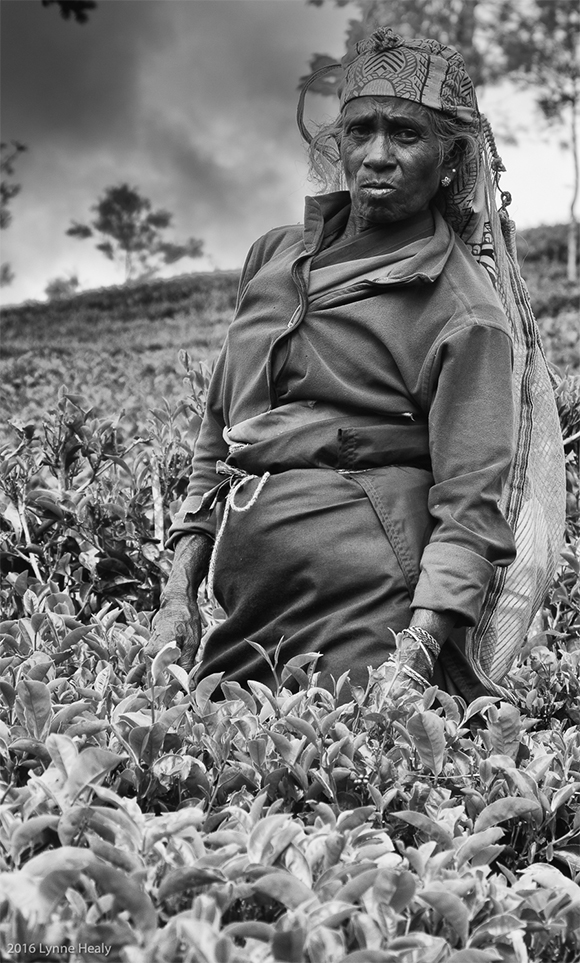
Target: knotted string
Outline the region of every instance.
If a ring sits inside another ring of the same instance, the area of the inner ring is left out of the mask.
[[[261,476],[247,473],[220,462],[218,469],[222,474],[231,474],[231,487],[225,499],[224,511],[222,520],[215,540],[210,560],[206,584],[206,590],[209,598],[215,600],[214,585],[215,569],[218,549],[223,536],[230,512],[241,513],[245,512],[253,507],[270,476],[271,472],[266,472]],[[235,496],[244,486],[249,481],[256,478],[260,479],[255,491],[248,502],[242,506],[235,504]],[[238,476],[236,481],[232,481],[235,476]]]

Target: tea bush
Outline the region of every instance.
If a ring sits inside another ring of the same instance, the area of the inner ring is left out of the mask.
[[[107,419],[111,412],[124,412],[120,425],[126,435],[139,434],[148,419],[152,400],[165,398],[174,406],[180,401],[181,395],[177,352],[185,349],[195,361],[210,360],[217,355],[232,316],[238,280],[236,272],[217,272],[180,278],[84,292],[70,299],[49,303],[33,302],[2,309],[2,351],[0,359],[0,442],[10,439],[5,422],[13,419],[20,427],[39,424],[48,410],[54,407],[59,389],[64,383],[72,395],[82,394],[95,417]]]
[[[512,677],[513,703],[487,697],[469,705],[436,689],[394,697],[381,673],[372,673],[365,691],[339,678],[332,694],[317,686],[315,654],[271,666],[278,682],[274,691],[252,682],[248,692],[216,675],[193,687],[171,644],[152,660],[143,652],[171,553],[163,548],[164,533],[186,483],[211,369],[182,351],[185,393],[179,402],[152,409],[145,429],[136,437],[125,433],[121,418],[98,418],[84,398],[63,388],[41,425],[20,427],[4,450],[0,479],[4,613],[0,629],[0,951],[7,960],[109,960],[137,963],[269,963],[275,959],[308,963],[479,963],[483,961],[571,961],[580,959],[580,619],[577,452],[579,379],[564,378],[557,394],[568,455],[570,510],[567,548],[542,619]],[[219,616],[204,602],[206,624]]]
[[[580,952],[580,816],[580,728],[569,720],[532,718],[519,707],[489,696],[468,706],[436,689],[391,699],[388,680],[372,673],[366,690],[353,688],[351,702],[338,704],[346,678],[337,680],[334,694],[318,687],[314,654],[278,666],[275,691],[251,682],[249,692],[214,675],[192,689],[171,643],[151,661],[142,654],[149,631],[148,617],[125,603],[116,611],[106,606],[81,623],[65,593],[33,584],[23,595],[24,617],[2,623],[0,814],[0,945],[5,959],[117,959],[135,963],[315,961],[414,963],[544,960],[572,963]],[[544,662],[534,686],[555,668]]]
[[[567,461],[568,511],[566,540],[559,573],[510,678],[510,702],[488,696],[469,705],[431,686],[425,694],[393,692],[388,670],[371,673],[365,690],[340,677],[332,693],[318,686],[314,652],[286,663],[272,661],[273,690],[251,681],[247,691],[217,675],[199,683],[179,665],[179,649],[169,644],[152,660],[144,651],[172,553],[164,548],[165,533],[186,485],[212,366],[199,358],[225,324],[214,303],[185,337],[192,320],[173,319],[181,333],[183,381],[152,409],[147,391],[164,398],[163,382],[175,381],[175,361],[160,366],[153,327],[130,320],[122,355],[120,328],[110,321],[110,349],[90,345],[82,323],[76,337],[87,342],[87,353],[66,354],[68,332],[41,334],[48,353],[8,351],[6,389],[13,425],[5,424],[0,471],[1,598],[4,621],[0,622],[0,958],[25,962],[94,960],[145,963],[570,963],[580,960],[580,519],[579,508],[580,376],[563,374],[557,393]],[[130,347],[141,339],[155,353],[149,382]],[[202,594],[202,615],[208,629],[220,615]],[[146,385],[134,403],[127,383]]]

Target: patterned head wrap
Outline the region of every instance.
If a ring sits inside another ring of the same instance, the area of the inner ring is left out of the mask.
[[[354,60],[347,55],[341,63],[344,73],[343,79],[339,86],[339,93],[341,110],[351,99],[363,96],[394,96],[413,101],[458,119],[478,131],[480,119],[475,91],[471,80],[466,71],[464,60],[454,48],[429,39],[406,40],[388,28],[379,28],[369,37],[357,44]]]

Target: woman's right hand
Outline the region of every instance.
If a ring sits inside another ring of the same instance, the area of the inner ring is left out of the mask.
[[[171,573],[162,595],[160,608],[153,620],[151,637],[145,648],[145,652],[153,658],[166,643],[175,642],[180,648],[182,653],[179,663],[188,673],[193,666],[200,646],[202,631],[197,596],[198,589],[207,572],[212,548],[212,541],[203,534],[194,533],[181,537],[177,543]]]
[[[165,592],[161,606],[152,623],[152,634],[144,652],[153,657],[168,643],[175,642],[181,650],[181,656],[178,663],[188,672],[192,670],[200,644],[202,632],[201,621],[198,604],[184,597],[173,597]]]

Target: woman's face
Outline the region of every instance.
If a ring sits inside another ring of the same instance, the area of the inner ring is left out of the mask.
[[[427,208],[439,189],[441,177],[447,172],[447,166],[439,161],[438,141],[431,128],[426,110],[419,104],[396,97],[384,96],[365,96],[348,101],[343,112],[343,131],[341,143],[341,157],[352,205],[348,232],[356,233],[367,228],[399,221]]]

